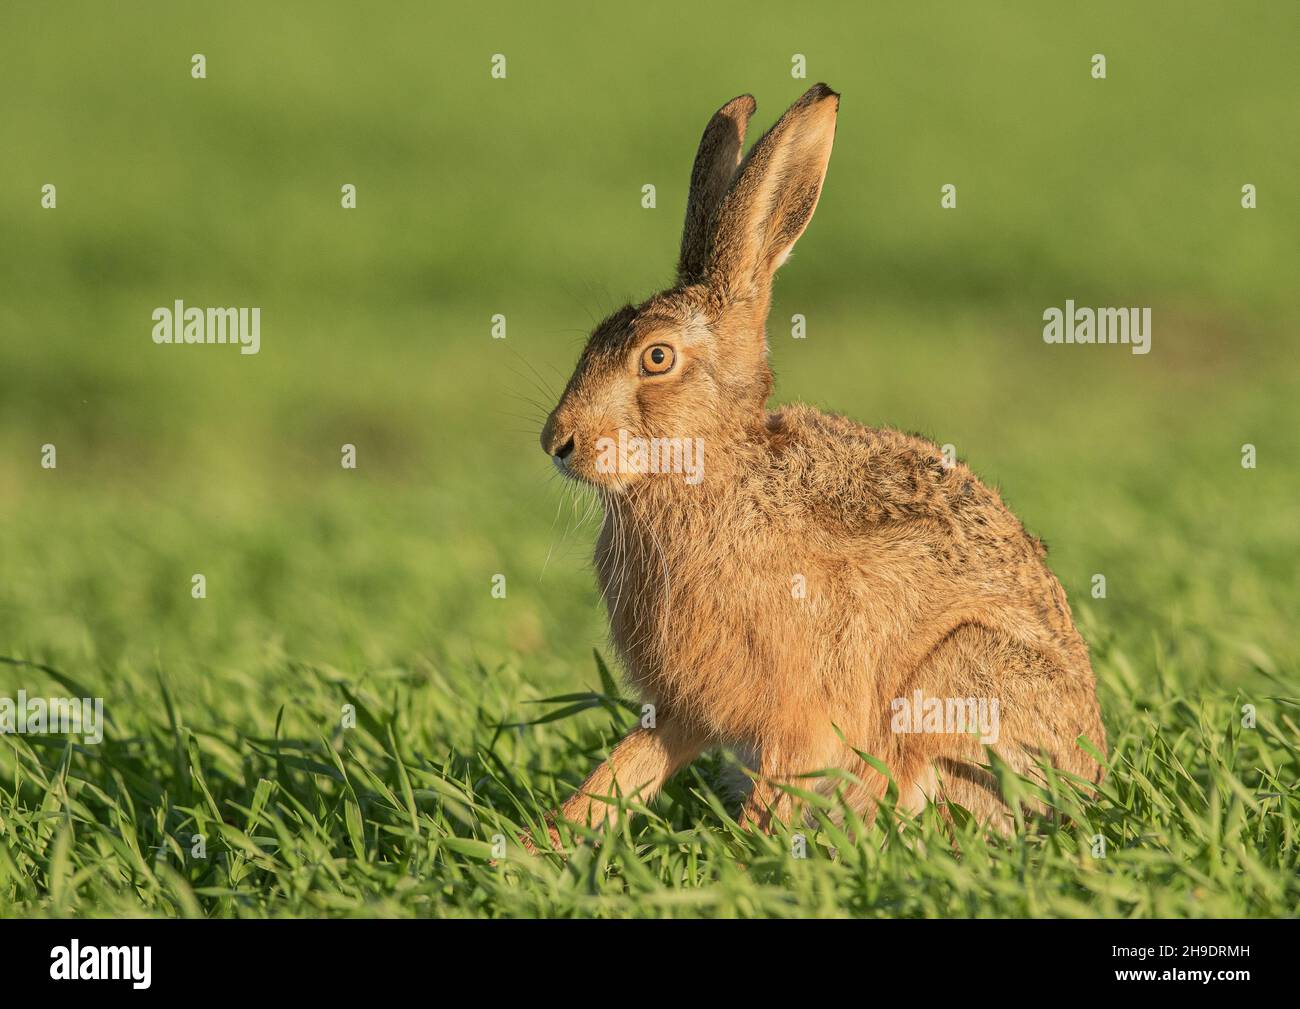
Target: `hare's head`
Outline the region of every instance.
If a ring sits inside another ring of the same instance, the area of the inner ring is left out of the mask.
[[[833,143],[839,96],[823,83],[805,93],[741,160],[745,130],[756,103],[746,94],[724,104],[707,125],[693,166],[676,286],[637,306],[620,309],[595,328],[560,401],[542,432],[542,445],[563,472],[609,489],[622,490],[644,479],[683,479],[656,464],[658,452],[679,460],[681,451],[714,444],[718,452],[763,425],[764,407],[773,386],[764,333],[773,276],[810,221],[819,198]]]

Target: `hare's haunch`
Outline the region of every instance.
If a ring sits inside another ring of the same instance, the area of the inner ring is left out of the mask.
[[[756,102],[746,94],[727,103],[709,120],[694,162],[675,287],[635,307],[622,308],[596,328],[542,434],[542,445],[565,475],[599,488],[606,511],[594,558],[617,649],[637,690],[655,709],[654,726],[631,731],[561,810],[569,821],[603,823],[615,794],[648,800],[671,774],[711,746],[751,755],[757,781],[744,805],[743,820],[760,827],[796,814],[785,785],[843,787],[844,777],[798,778],[826,767],[847,770],[861,782],[845,791],[847,800],[869,817],[887,780],[854,751],[869,753],[890,768],[905,809],[954,802],[1004,830],[1010,818],[989,765],[989,750],[1026,775],[1044,762],[1091,782],[1101,771],[1078,737],[1104,752],[1105,742],[1086,645],[1075,628],[1063,588],[1044,563],[1042,546],[972,472],[923,439],[794,405],[767,412],[772,385],[765,336],[772,278],[813,217],[831,154],[840,96],[821,83],[802,96],[742,159],[744,135]]]

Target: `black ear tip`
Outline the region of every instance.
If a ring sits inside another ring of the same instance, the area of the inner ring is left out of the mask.
[[[834,99],[838,105],[840,94],[832,89],[825,82],[820,82],[812,87],[806,94],[805,97],[810,103],[830,98]]]

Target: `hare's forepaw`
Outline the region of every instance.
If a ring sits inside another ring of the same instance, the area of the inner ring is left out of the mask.
[[[547,851],[563,854],[562,843],[559,833],[554,823],[553,817],[547,816],[544,821],[545,826],[547,830],[549,842],[549,849],[539,846],[537,839],[532,831],[524,833],[520,839],[521,845],[527,853],[534,856],[543,854]]]

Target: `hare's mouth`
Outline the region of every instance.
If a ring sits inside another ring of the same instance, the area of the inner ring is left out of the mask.
[[[558,456],[552,456],[551,459],[554,467],[564,478],[578,482],[582,482],[587,483],[591,482],[572,468],[568,458],[562,458]]]
[[[553,457],[553,463],[555,467],[565,479],[605,492],[620,494],[624,492],[628,485],[628,481],[616,474],[590,473],[571,465],[571,460],[563,460]]]

